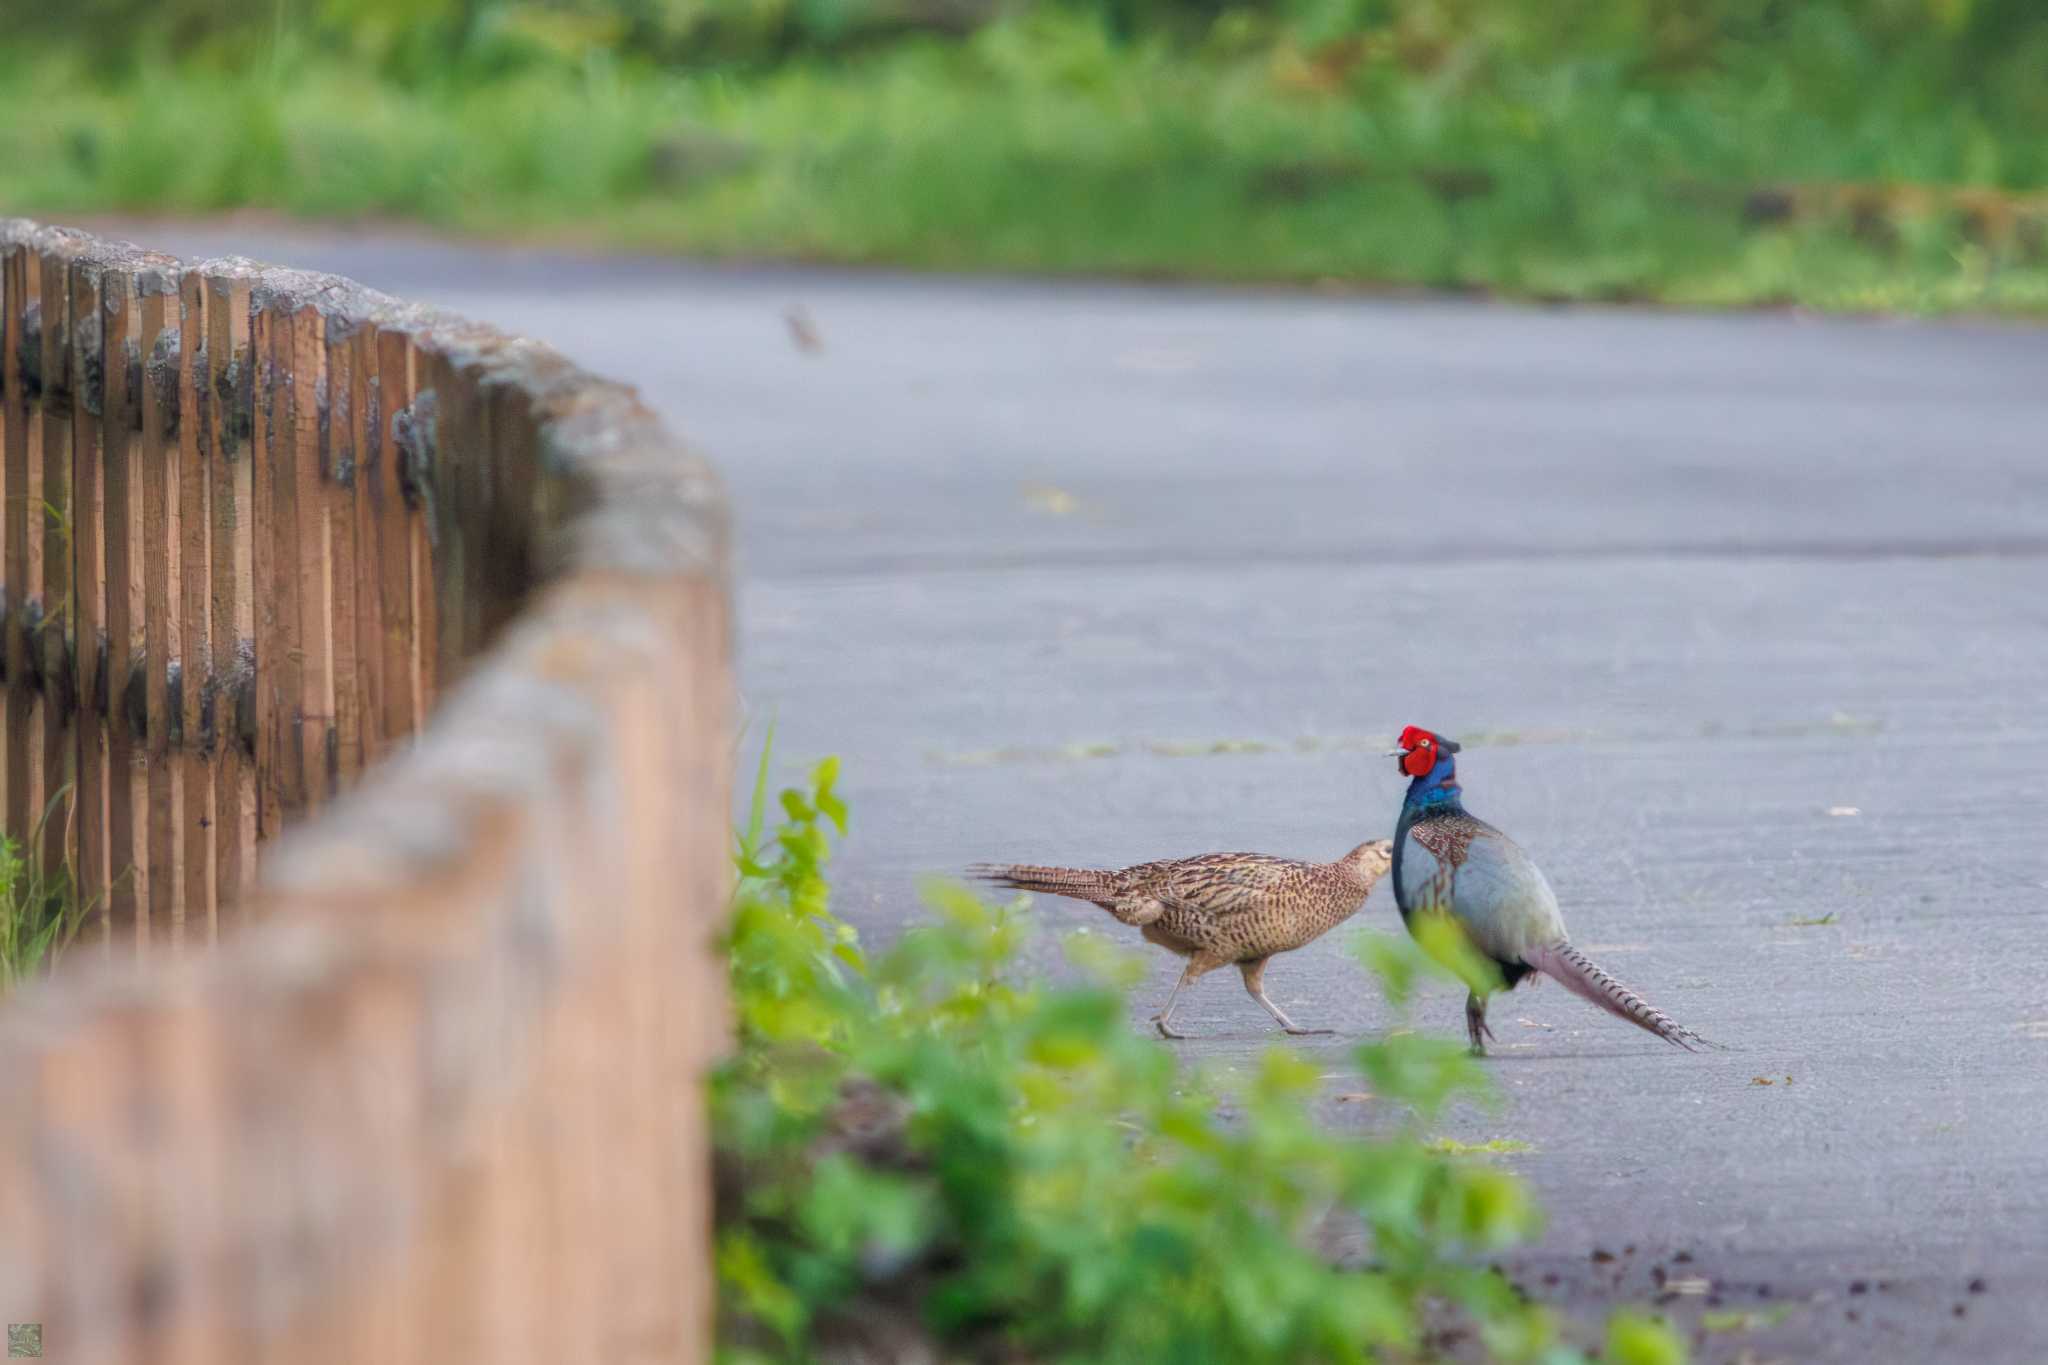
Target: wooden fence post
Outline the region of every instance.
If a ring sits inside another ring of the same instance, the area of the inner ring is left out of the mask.
[[[257,541],[254,490],[254,403],[259,367],[251,333],[251,289],[246,280],[234,274],[194,271],[206,296],[208,397],[213,415],[205,458],[210,496],[209,601],[211,660],[204,703],[211,709],[210,740],[214,771],[214,833],[217,895],[223,903],[241,900],[253,881],[259,810],[250,737],[256,722],[257,696],[253,558]]]
[[[290,477],[279,477],[291,518],[289,529],[281,525],[291,548],[283,563],[297,604],[290,617],[293,658],[286,672],[297,688],[288,695],[291,720],[288,754],[295,800],[288,814],[302,818],[325,805],[328,791],[328,758],[334,721],[331,522],[322,469],[321,404],[327,399],[325,320],[317,308],[303,303],[290,308],[290,367],[285,380],[290,402]]]
[[[139,359],[142,311],[134,277],[124,272],[118,284],[107,281],[105,311],[108,393],[120,395],[119,421],[106,421],[100,499],[105,567],[107,766],[110,923],[117,937],[140,952],[148,939],[147,793],[143,737],[137,733],[140,716],[137,669],[145,664],[146,646],[140,539],[142,456]]]
[[[176,381],[180,408],[177,468],[179,542],[177,547],[178,683],[175,706],[181,843],[187,931],[210,945],[218,929],[216,789],[206,728],[205,697],[212,687],[210,550],[212,525],[208,460],[216,411],[208,365],[208,322],[204,280],[187,271],[178,277],[180,350]]]
[[[140,466],[130,484],[139,483],[139,544],[143,583],[142,632],[141,738],[145,823],[145,866],[151,943],[173,949],[183,940],[185,879],[179,861],[179,794],[172,760],[169,679],[181,637],[180,622],[173,617],[173,551],[179,540],[176,437],[180,406],[161,381],[166,372],[175,377],[179,367],[175,285],[160,271],[145,271],[140,278],[142,320],[139,387],[143,434]]]
[[[72,267],[72,313],[76,319],[92,319],[85,343],[98,351],[88,359],[91,370],[100,375],[98,402],[80,405],[74,417],[72,475],[74,509],[70,526],[77,673],[76,760],[77,857],[74,872],[79,903],[93,918],[95,934],[110,948],[114,937],[106,899],[110,874],[107,837],[109,776],[104,705],[105,587],[102,535],[103,461],[107,429],[125,445],[121,429],[127,418],[125,310],[117,299],[112,310],[103,289],[110,274],[116,294],[125,297],[125,274],[80,261]],[[119,331],[109,326],[117,315],[124,325]]]
[[[20,686],[25,660],[19,621],[18,602],[26,575],[22,536],[14,509],[21,502],[26,480],[27,425],[31,402],[23,361],[27,306],[24,245],[0,241],[0,590],[0,674],[7,681],[7,696],[0,700],[0,815],[4,815],[7,833],[18,838],[27,827],[28,804],[26,752],[23,742],[27,690]]]
[[[75,374],[68,253],[48,248],[41,259],[45,391],[69,400],[43,404],[40,506],[31,516],[41,524],[42,577],[39,586],[38,654],[41,675],[42,751],[45,796],[40,854],[43,868],[58,869],[68,865],[72,833],[72,785],[74,713],[70,688],[73,677],[68,648],[72,613],[69,542],[72,513],[70,486],[72,412],[86,376]]]

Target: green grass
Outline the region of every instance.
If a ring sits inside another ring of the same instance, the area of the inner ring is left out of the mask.
[[[0,206],[46,216],[138,210],[202,213],[251,206],[311,217],[393,216],[464,231],[700,253],[991,269],[1487,289],[1520,296],[1871,309],[2048,312],[2048,139],[2038,136],[2048,104],[2007,69],[2032,52],[2048,58],[2048,21],[2021,30],[2010,60],[1963,67],[1931,37],[1906,48],[1878,42],[1840,5],[1795,6],[1765,41],[1724,41],[1671,73],[1602,50],[1524,55],[1505,42],[1470,59],[1307,43],[1291,28],[1233,45],[1221,20],[1200,44],[1154,36],[1123,44],[1072,12],[1033,8],[958,41],[916,37],[863,50],[724,69],[632,64],[604,51],[421,80],[312,44],[240,64],[151,61],[108,83],[56,50],[0,62]]]
[[[0,997],[29,980],[51,970],[71,942],[84,918],[69,877],[45,873],[12,836],[0,836]]]
[[[1446,1155],[1457,1156],[1492,1156],[1525,1154],[1534,1150],[1529,1143],[1515,1139],[1493,1139],[1476,1143],[1470,1143],[1448,1137],[1437,1137],[1427,1144],[1430,1150]]]

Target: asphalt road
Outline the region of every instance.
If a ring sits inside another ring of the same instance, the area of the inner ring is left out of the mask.
[[[145,226],[130,234],[181,254],[236,248],[436,301],[545,338],[596,370],[630,380],[723,466],[740,512],[746,700],[777,719],[786,757],[842,754],[857,828],[837,867],[843,908],[878,936],[914,915],[913,876],[983,858],[1108,864],[1229,847],[1324,858],[1392,828],[1403,785],[1378,752],[1409,721],[1462,738],[1468,805],[1517,836],[1547,869],[1578,943],[1727,1054],[1684,1055],[1549,987],[1495,1005],[1503,1110],[1446,1124],[1460,1138],[1513,1137],[1551,1215],[1544,1241],[1513,1264],[1530,1288],[1584,1312],[1654,1297],[1653,1268],[1712,1287],[1668,1305],[1690,1324],[1705,1307],[1790,1310],[1779,1324],[1705,1337],[1704,1360],[2048,1360],[2048,685],[2048,332],[2001,326],[1501,308],[1484,304],[567,260],[416,243]],[[1341,1091],[1348,1046],[1390,1022],[1345,949],[1346,928],[1268,973],[1282,1007],[1341,1036],[1288,1043],[1324,1056]],[[1278,1038],[1229,973],[1183,1001],[1188,1055],[1247,1060]],[[1086,907],[1041,900],[1048,924],[1135,937]],[[1424,1025],[1458,1036],[1459,996],[1446,988],[1424,1002]],[[1385,887],[1356,923],[1381,933],[1398,927]],[[783,310],[806,309],[823,349],[797,348]],[[1132,1027],[1157,1007],[1175,968],[1162,957]]]

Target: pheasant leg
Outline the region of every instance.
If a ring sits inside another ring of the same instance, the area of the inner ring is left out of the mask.
[[[1486,1001],[1476,994],[1468,994],[1466,1005],[1466,1019],[1472,1055],[1483,1056],[1487,1053],[1482,1039],[1495,1039],[1486,1021]]]
[[[1171,1039],[1184,1039],[1188,1036],[1171,1029],[1170,1019],[1179,995],[1184,988],[1218,966],[1223,965],[1223,961],[1205,951],[1198,951],[1190,957],[1165,1006],[1160,1014],[1153,1016],[1153,1021],[1162,1036]]]
[[[1161,1036],[1170,1039],[1184,1039],[1188,1036],[1171,1028],[1170,1018],[1182,990],[1202,973],[1197,971],[1197,960],[1190,959],[1171,992],[1169,998],[1161,1012],[1152,1018]]]
[[[1267,959],[1261,959],[1254,961],[1240,962],[1240,968],[1246,990],[1281,1026],[1286,1033],[1297,1036],[1324,1035],[1335,1033],[1330,1029],[1308,1029],[1297,1026],[1266,994],[1263,989],[1262,978]]]

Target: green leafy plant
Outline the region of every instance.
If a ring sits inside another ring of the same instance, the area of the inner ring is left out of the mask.
[[[748,817],[735,842],[738,880],[729,944],[739,1046],[711,1087],[717,1141],[722,1353],[731,1362],[901,1355],[891,1332],[914,1334],[944,1359],[1221,1362],[1355,1362],[1429,1349],[1432,1331],[1463,1321],[1498,1359],[1562,1360],[1551,1316],[1477,1261],[1530,1235],[1538,1214],[1514,1175],[1427,1144],[1422,1128],[1456,1097],[1484,1098],[1482,1076],[1460,1046],[1398,1031],[1356,1051],[1380,1111],[1364,1136],[1335,1136],[1316,1121],[1320,1069],[1297,1052],[1274,1047],[1242,1084],[1182,1070],[1169,1051],[1130,1028],[1127,992],[1140,968],[1092,935],[1068,945],[1076,985],[1025,982],[1018,964],[1031,927],[1020,903],[994,907],[949,882],[924,888],[931,916],[874,959],[830,907],[825,865],[847,819],[830,759],[780,797],[781,824],[769,829],[765,753]],[[1390,996],[1402,1003],[1428,959],[1383,940],[1374,953]]]

